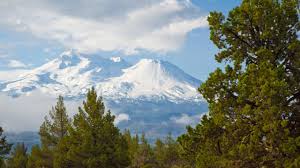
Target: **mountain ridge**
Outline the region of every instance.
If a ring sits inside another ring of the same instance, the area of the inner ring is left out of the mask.
[[[172,132],[176,137],[185,131],[186,125],[192,125],[200,121],[200,116],[208,111],[207,103],[197,91],[201,81],[189,75],[175,65],[166,61],[150,59],[141,59],[134,65],[119,57],[105,58],[95,55],[86,55],[72,51],[68,51],[63,53],[58,57],[37,68],[27,71],[16,79],[0,82],[0,92],[15,98],[17,101],[19,96],[23,100],[30,96],[35,97],[34,91],[42,91],[36,96],[46,96],[50,95],[53,99],[59,95],[64,96],[66,101],[73,106],[68,109],[72,109],[70,115],[76,108],[72,102],[79,102],[84,99],[87,91],[90,87],[95,87],[99,95],[103,97],[107,108],[111,110],[116,117],[121,116],[126,117],[118,120],[115,124],[121,129],[128,129],[137,134],[145,133],[154,140],[156,138],[161,138],[168,133]],[[34,114],[41,116],[44,114]]]
[[[108,99],[145,99],[149,100],[162,99],[174,101],[202,101],[202,97],[197,92],[196,88],[200,85],[201,81],[187,74],[182,70],[176,66],[166,61],[150,59],[142,59],[137,63],[133,65],[119,57],[104,58],[96,55],[87,55],[79,53],[75,51],[67,51],[62,53],[59,57],[54,59],[43,65],[23,74],[17,80],[5,81],[0,83],[0,91],[4,92],[13,97],[17,97],[25,94],[29,94],[36,89],[48,94],[61,95],[71,99],[78,98],[82,98],[85,94],[88,88],[95,87],[101,95]]]

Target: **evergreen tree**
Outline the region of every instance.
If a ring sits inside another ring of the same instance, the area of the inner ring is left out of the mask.
[[[27,162],[28,160],[27,149],[24,144],[24,143],[20,144],[17,144],[14,148],[10,155],[10,157],[7,162],[7,167],[10,168],[26,168]]]
[[[52,107],[52,109],[49,113],[50,120],[46,115],[45,120],[40,128],[39,135],[40,133],[41,142],[42,146],[50,148],[54,148],[59,142],[62,139],[66,136],[68,132],[69,120],[64,103],[63,98],[62,96],[58,96],[58,101],[55,107]]]
[[[30,155],[28,157],[27,168],[52,168],[53,166],[53,155],[52,151],[48,148],[40,148],[39,145],[36,145],[32,147]]]
[[[146,139],[143,133],[140,139],[138,135],[132,136],[131,135],[129,130],[125,130],[124,135],[127,141],[129,149],[128,148],[131,165],[127,168],[192,168],[185,160],[180,157],[179,146],[178,142],[174,140],[170,134],[163,140],[157,139],[154,146],[151,146]]]
[[[218,69],[212,73],[206,82],[202,84],[199,90],[209,104],[209,116],[204,117],[199,125],[195,129],[189,128],[187,133],[179,138],[183,151],[183,155],[196,162],[196,167],[300,167],[300,64],[300,42],[297,36],[300,30],[299,19],[299,0],[243,0],[242,4],[231,11],[226,19],[222,13],[212,12],[208,18],[211,34],[211,39],[221,51],[216,56],[216,61],[228,63],[224,71]]]
[[[7,154],[9,154],[12,144],[7,143],[6,138],[3,134],[3,130],[1,126],[0,128],[0,167],[4,167],[5,165],[4,161],[6,157]]]
[[[69,145],[69,149],[67,155],[71,167],[85,168],[121,168],[126,167],[130,164],[128,154],[128,148],[126,140],[117,127],[115,127],[113,123],[114,119],[114,116],[112,116],[110,110],[106,112],[102,97],[98,97],[96,92],[93,87],[92,89],[88,91],[86,101],[83,102],[83,108],[79,107],[79,113],[75,115],[73,121],[72,126],[70,129],[70,136],[66,144]]]
[[[136,135],[132,137],[130,132],[129,130],[125,130],[124,132],[124,136],[127,142],[128,146],[128,152],[131,163],[133,163],[133,162],[137,156],[138,155],[139,143],[139,137],[137,133]]]
[[[183,166],[183,162],[180,157],[179,152],[179,145],[172,137],[170,133],[166,138],[165,143],[165,154],[164,163],[165,161],[164,167],[166,168],[181,167]]]
[[[132,167],[135,168],[154,168],[156,167],[156,163],[154,155],[153,150],[148,142],[145,137],[145,134],[142,134],[139,145],[137,152],[132,162]]]
[[[61,142],[68,134],[68,129],[70,122],[66,110],[62,96],[59,96],[58,99],[57,104],[50,110],[49,115],[50,119],[46,115],[45,120],[42,124],[39,131],[41,142],[41,147],[37,146],[32,149],[32,153],[30,157],[30,165],[36,166],[37,165],[44,167],[50,167],[48,168],[56,167],[60,167],[60,162],[63,162],[64,155],[66,154],[66,150],[62,147]],[[33,163],[37,161],[39,163]]]
[[[187,133],[183,135],[178,138],[180,145],[179,149],[181,158],[185,160],[190,167],[196,167],[196,161],[197,163],[197,167],[210,168],[224,167],[222,165],[221,149],[220,143],[220,139],[222,131],[213,121],[206,116],[204,116],[199,124],[194,128],[187,126]]]
[[[69,146],[71,146],[68,144],[69,138],[68,134],[67,136],[66,136],[60,140],[58,144],[56,146],[53,155],[54,156],[53,165],[54,168],[67,168],[71,167],[71,163],[68,160],[66,156],[69,150]]]
[[[179,167],[183,168],[184,166],[188,166],[186,162],[180,157],[179,149],[179,145],[172,137],[170,133],[165,139],[164,141],[157,139],[155,145],[154,150],[154,154],[156,159],[157,165],[158,163],[157,168],[175,168]]]
[[[155,159],[157,163],[157,167],[159,168],[163,168],[165,164],[165,155],[166,157],[165,151],[166,153],[165,149],[165,145],[163,141],[159,139],[157,139],[155,143],[154,152]]]

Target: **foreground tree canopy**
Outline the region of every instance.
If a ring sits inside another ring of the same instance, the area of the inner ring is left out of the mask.
[[[202,119],[201,123],[194,128],[188,128],[188,132],[179,138],[183,151],[184,156],[197,167],[300,167],[300,41],[296,34],[300,31],[299,18],[299,0],[244,0],[241,5],[233,9],[226,18],[222,13],[211,12],[208,18],[211,34],[211,39],[220,51],[215,57],[218,62],[228,63],[224,70],[218,69],[210,75],[207,81],[200,86],[199,91],[209,103],[209,114]]]

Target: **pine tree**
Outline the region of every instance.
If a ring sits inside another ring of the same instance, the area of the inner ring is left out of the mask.
[[[228,63],[224,70],[218,69],[212,73],[206,82],[202,84],[199,90],[209,104],[209,115],[203,118],[200,124],[195,128],[189,128],[187,134],[178,138],[183,150],[182,154],[196,162],[196,167],[300,167],[300,60],[300,42],[297,34],[300,30],[299,19],[299,0],[243,0],[242,4],[230,11],[227,20],[222,13],[212,12],[208,18],[211,34],[211,39],[221,51],[216,56],[216,61]]]
[[[178,146],[179,144],[173,139],[171,134],[170,134],[166,137],[165,142],[165,150],[164,167],[166,168],[181,167],[182,165],[182,161],[179,154]]]
[[[83,108],[79,107],[79,113],[75,115],[73,121],[72,126],[70,129],[70,136],[68,139],[69,150],[67,154],[67,158],[71,164],[70,167],[91,168],[97,167],[102,168],[119,168],[126,167],[130,164],[128,154],[128,148],[126,140],[117,127],[113,125],[114,117],[109,110],[106,112],[102,97],[98,97],[96,92],[93,87],[92,89],[88,91],[86,101],[83,102]]]
[[[137,152],[135,156],[133,161],[132,162],[132,167],[135,168],[154,168],[156,167],[156,163],[154,155],[153,150],[145,137],[145,134],[142,134]]]
[[[165,145],[163,141],[159,139],[157,139],[155,143],[154,152],[155,159],[157,163],[157,167],[160,168],[164,168],[165,166],[165,158],[166,154]]]
[[[64,139],[68,134],[68,128],[70,124],[70,121],[68,117],[64,103],[63,97],[59,95],[57,103],[50,111],[49,114],[50,119],[46,116],[44,121],[41,126],[39,131],[41,142],[41,147],[36,146],[32,149],[32,153],[30,157],[30,165],[36,166],[37,165],[44,167],[50,167],[48,168],[56,167],[60,167],[60,163],[63,162],[64,155],[66,154],[66,151],[62,144]],[[39,163],[33,163],[37,161]]]
[[[133,162],[137,156],[138,155],[139,143],[139,137],[137,133],[136,135],[132,137],[130,132],[129,130],[125,130],[124,132],[124,136],[127,142],[128,146],[128,152],[131,163],[133,163]]]
[[[186,162],[180,157],[179,149],[179,145],[172,137],[170,133],[165,139],[164,141],[157,139],[155,145],[154,149],[154,153],[157,164],[157,168],[176,168],[181,167],[188,166]]]
[[[4,167],[5,165],[4,161],[6,157],[7,153],[8,155],[11,149],[12,144],[7,143],[6,136],[3,135],[3,130],[1,126],[0,128],[0,167]]]
[[[20,144],[17,144],[14,148],[10,155],[10,157],[7,162],[7,167],[10,168],[26,168],[27,162],[28,160],[27,149],[24,144],[24,143]]]
[[[36,145],[32,147],[30,155],[28,157],[27,168],[52,168],[53,166],[53,151],[52,151],[48,148],[43,148],[41,149],[39,145]]]
[[[71,163],[68,160],[66,156],[69,150],[69,146],[70,146],[68,143],[69,139],[69,135],[67,135],[59,141],[59,142],[56,146],[53,152],[54,152],[53,155],[54,158],[53,163],[53,167],[56,168],[67,168],[71,167]]]
[[[46,115],[45,120],[40,128],[39,135],[40,133],[41,142],[42,146],[44,146],[50,148],[54,148],[59,142],[62,139],[66,136],[68,132],[67,132],[69,124],[69,120],[64,103],[63,97],[59,95],[58,100],[58,101],[55,107],[52,107],[52,109],[49,113],[50,120]]]

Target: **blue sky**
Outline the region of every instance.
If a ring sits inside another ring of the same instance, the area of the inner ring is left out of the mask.
[[[155,0],[123,0],[118,3],[107,0],[92,0],[88,1],[78,0],[73,1],[69,0],[62,1],[54,0],[29,0],[25,3],[21,0],[0,1],[0,38],[0,70],[30,69],[38,66],[56,57],[65,50],[74,49],[89,53],[96,53],[107,57],[112,56],[121,56],[128,60],[133,62],[141,58],[147,57],[167,60],[175,64],[188,73],[202,80],[206,79],[209,73],[213,71],[217,66],[222,66],[215,62],[214,55],[218,50],[214,46],[209,39],[209,31],[205,18],[209,12],[214,10],[226,13],[231,9],[239,4],[240,0]]]

